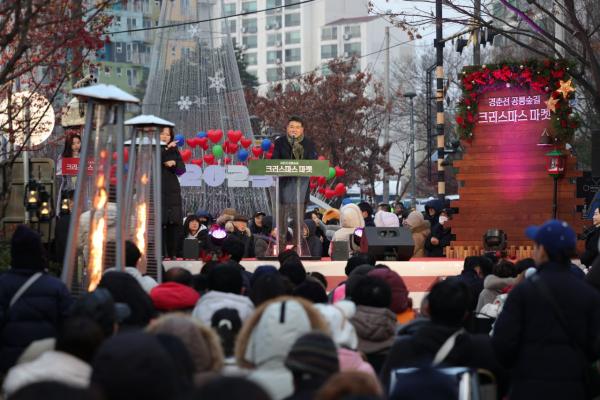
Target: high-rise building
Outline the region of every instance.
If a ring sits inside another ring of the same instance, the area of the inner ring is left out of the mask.
[[[325,64],[335,57],[359,57],[359,69],[376,72],[383,69],[383,62],[374,65],[379,53],[381,61],[384,47],[384,31],[386,26],[392,26],[383,17],[368,15],[367,0],[319,0],[298,5],[299,0],[223,0],[223,12],[225,16],[233,16],[222,22],[222,31],[229,30],[235,46],[241,47],[246,62],[248,66],[247,71],[256,76],[261,84],[277,81],[322,68],[326,72]],[[392,29],[393,35],[390,41],[392,59],[403,56],[408,57],[413,56],[413,47],[398,45],[407,39],[406,34],[396,29]],[[247,15],[237,15],[244,13],[268,9],[280,6],[284,7],[263,12],[251,13]]]

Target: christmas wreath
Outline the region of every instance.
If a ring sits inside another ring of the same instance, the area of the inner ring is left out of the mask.
[[[478,115],[478,99],[480,95],[488,91],[505,87],[530,88],[539,92],[548,94],[548,99],[545,103],[550,112],[553,136],[557,140],[564,143],[569,142],[573,137],[575,129],[579,126],[579,118],[573,111],[571,102],[575,96],[571,77],[569,73],[570,65],[563,61],[540,60],[531,60],[523,63],[505,62],[499,64],[467,67],[463,69],[461,79],[462,97],[459,103],[456,117],[457,131],[462,139],[469,140],[473,138],[473,131]]]

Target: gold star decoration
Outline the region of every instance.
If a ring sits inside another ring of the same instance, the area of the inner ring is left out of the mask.
[[[545,103],[547,106],[548,110],[552,112],[556,112],[556,106],[558,102],[558,99],[554,99],[551,95],[550,97]]]
[[[570,92],[574,92],[575,90],[573,86],[572,85],[572,79],[570,79],[567,81],[560,80],[560,88],[556,90],[561,93],[565,99],[567,98]]]

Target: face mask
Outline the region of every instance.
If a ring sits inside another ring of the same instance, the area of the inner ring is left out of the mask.
[[[445,223],[448,221],[448,217],[444,216],[440,216],[439,219],[439,223],[443,225]]]

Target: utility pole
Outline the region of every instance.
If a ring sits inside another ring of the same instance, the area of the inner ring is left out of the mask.
[[[437,107],[436,122],[437,147],[438,197],[443,200],[445,199],[445,169],[443,163],[445,155],[445,145],[444,126],[445,122],[444,111],[444,78],[443,55],[444,46],[445,42],[443,38],[442,0],[436,0],[436,37],[435,41],[436,53],[436,103]]]
[[[390,43],[389,27],[385,26],[385,59],[384,82],[384,91],[386,110],[384,120],[384,145],[388,145],[390,140],[390,134],[389,130],[390,120],[390,111],[389,107],[390,97],[390,57],[389,53]],[[384,170],[383,175],[383,203],[389,203],[389,175]],[[389,165],[390,162],[390,150],[386,154],[386,160]]]
[[[415,153],[415,137],[414,114],[414,104],[413,100],[417,93],[411,92],[404,93],[404,97],[410,99],[410,124],[411,134],[410,138],[411,144],[410,160],[411,178],[411,204],[414,209],[416,206],[416,176]]]
[[[473,33],[473,65],[477,66],[481,64],[481,59],[480,34],[481,30],[479,28],[479,23],[481,16],[481,0],[474,0],[474,19],[473,24],[476,28]]]

